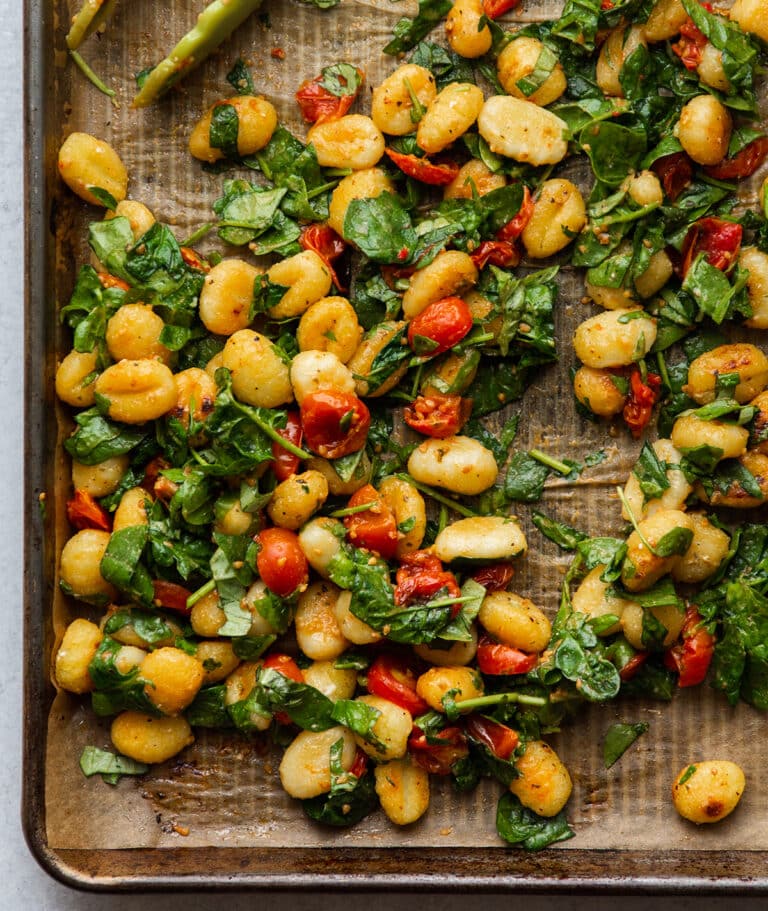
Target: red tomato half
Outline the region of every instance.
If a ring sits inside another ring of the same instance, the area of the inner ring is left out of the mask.
[[[761,166],[768,156],[768,137],[759,137],[748,144],[733,157],[725,159],[717,165],[702,168],[709,177],[721,180],[740,179],[750,176]]]
[[[459,297],[450,296],[430,304],[408,324],[408,342],[415,353],[432,357],[436,356],[450,349],[465,337],[472,327],[473,321],[468,305]]]
[[[130,290],[130,286],[123,280],[107,272],[98,272],[98,278],[103,288],[107,289],[112,288],[116,288],[125,291]]]
[[[682,246],[682,274],[684,278],[690,267],[700,253],[705,252],[708,264],[724,272],[728,272],[737,260],[741,244],[743,229],[741,225],[713,216],[698,219],[689,229]]]
[[[496,232],[496,236],[499,241],[513,241],[519,238],[529,221],[533,213],[534,205],[530,191],[528,187],[524,185],[523,199],[518,213],[498,231]]]
[[[67,517],[70,525],[79,530],[92,529],[111,531],[112,527],[111,517],[96,501],[91,494],[80,488],[74,490],[74,497],[67,501]]]
[[[647,659],[650,653],[644,651],[635,653],[619,670],[619,677],[624,682],[631,680],[636,675]]]
[[[191,608],[187,608],[187,601],[193,592],[181,585],[163,580],[153,580],[154,597],[153,598],[154,604],[158,607],[174,611],[186,615],[191,614]]]
[[[306,444],[312,451],[326,459],[336,459],[357,451],[365,445],[370,424],[370,413],[366,405],[354,394],[341,392],[331,389],[325,389],[306,395],[301,405],[301,417]]]
[[[638,369],[633,369],[630,376],[630,391],[622,412],[623,418],[635,438],[639,437],[649,422],[654,404],[659,400],[661,387],[661,378],[657,374],[647,373],[645,384]]]
[[[515,648],[494,641],[487,636],[483,635],[478,643],[477,656],[477,662],[481,673],[489,675],[517,675],[527,673],[536,666],[538,659],[537,654],[529,654]]]
[[[500,562],[482,568],[476,571],[472,577],[477,583],[485,587],[488,592],[496,592],[505,590],[509,584],[514,574],[514,569],[513,564],[505,562]]]
[[[412,154],[400,153],[388,147],[384,149],[387,155],[400,170],[408,176],[428,185],[441,186],[449,184],[457,175],[460,167],[455,162],[433,163],[429,159]]]
[[[490,19],[495,19],[517,6],[520,0],[483,0],[483,10],[485,15]]]
[[[378,656],[368,670],[366,683],[369,693],[389,700],[407,711],[413,716],[418,716],[428,711],[429,705],[416,693],[416,673],[405,661],[393,655],[385,653]]]
[[[343,522],[346,528],[349,541],[354,545],[374,551],[387,560],[395,556],[397,548],[397,526],[394,514],[371,484],[367,484],[354,493],[347,504],[351,508],[370,503],[370,509],[344,517]]]
[[[193,249],[189,247],[180,247],[180,251],[183,261],[191,268],[204,273],[208,273],[211,268],[209,263],[205,260]]]
[[[665,195],[673,203],[691,181],[693,173],[693,167],[690,159],[683,151],[660,157],[650,167],[661,181]]]
[[[418,396],[414,402],[404,408],[404,420],[413,429],[427,436],[442,439],[457,434],[469,418],[472,408],[472,400],[456,395],[431,394],[427,396]]]
[[[299,239],[300,246],[306,250],[311,250],[319,255],[330,272],[334,285],[341,291],[345,290],[332,264],[346,249],[346,242],[329,226],[321,224],[312,224],[304,229]]]
[[[276,479],[281,482],[297,473],[300,463],[299,457],[289,451],[276,442],[272,442],[273,468]],[[303,434],[300,413],[293,411],[288,411],[286,427],[277,431],[279,435],[300,448]]]
[[[704,681],[714,653],[715,639],[702,624],[701,616],[695,606],[690,606],[687,610],[680,641],[665,653],[665,664],[668,669],[677,671],[679,675],[678,687],[688,687],[698,685]]]
[[[401,559],[401,564],[396,574],[395,603],[400,606],[412,601],[427,600],[443,588],[447,589],[448,597],[460,597],[460,589],[454,574],[444,570],[442,562],[433,554],[423,550],[404,555]],[[461,605],[455,605],[457,612]]]
[[[303,117],[306,122],[320,122],[338,119],[347,113],[357,96],[357,92],[340,96],[335,95],[319,83],[323,80],[323,75],[319,75],[312,80],[306,80],[300,86],[295,95]]]
[[[477,249],[470,256],[476,268],[481,271],[489,262],[501,268],[511,268],[517,266],[520,260],[520,253],[512,241],[483,241]]]
[[[308,582],[309,571],[308,562],[301,549],[297,535],[289,530],[275,527],[262,530],[255,538],[260,547],[256,562],[259,575],[267,587],[280,597],[286,597]]]
[[[499,759],[506,760],[513,754],[520,741],[517,732],[505,725],[478,714],[469,714],[464,721],[466,733],[470,738],[483,744]]]
[[[281,674],[285,677],[297,683],[305,683],[303,674],[294,660],[289,656],[283,653],[274,653],[265,657],[263,663],[263,667],[271,669]],[[280,711],[275,713],[274,718],[279,724],[288,725],[292,723],[292,720],[286,712]]]
[[[415,762],[432,774],[443,775],[450,774],[452,765],[458,760],[468,755],[469,751],[463,731],[457,726],[445,727],[435,737],[440,743],[430,743],[423,732],[418,727],[414,727],[408,741],[408,748]]]

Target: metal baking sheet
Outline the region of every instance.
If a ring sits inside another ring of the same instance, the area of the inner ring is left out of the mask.
[[[189,130],[205,108],[228,90],[223,76],[240,55],[252,65],[258,90],[271,99],[287,127],[302,132],[292,97],[299,83],[332,61],[349,60],[364,69],[370,88],[397,64],[380,53],[396,19],[415,11],[415,0],[348,0],[326,13],[292,0],[269,0],[225,45],[162,103],[144,112],[130,109],[135,72],[156,61],[193,22],[203,0],[122,3],[108,30],[82,48],[93,67],[117,89],[119,107],[97,92],[69,63],[63,45],[74,0],[25,0],[27,193],[25,626],[26,630],[24,825],[32,851],[49,872],[76,887],[111,890],[146,888],[237,888],[563,891],[567,890],[768,893],[768,776],[757,748],[766,732],[766,719],[745,705],[732,709],[710,691],[683,692],[670,706],[641,702],[585,709],[554,742],[576,782],[567,813],[578,837],[534,856],[504,847],[495,834],[494,815],[499,786],[490,781],[469,796],[436,785],[429,814],[415,825],[399,831],[378,813],[349,831],[327,831],[311,824],[277,785],[275,756],[258,742],[213,733],[199,737],[195,746],[138,782],[125,780],[114,790],[82,777],[76,763],[84,743],[108,743],[108,732],[79,700],[55,693],[49,678],[54,641],[73,611],[57,590],[57,554],[68,533],[62,507],[69,473],[58,443],[69,430],[69,416],[54,400],[53,377],[57,360],[69,348],[55,311],[69,296],[78,265],[88,259],[84,230],[95,213],[56,180],[56,152],[65,135],[80,128],[111,141],[129,168],[129,197],[141,200],[183,236],[210,217],[210,204],[220,193],[221,175],[203,172],[185,151]],[[639,446],[626,436],[577,418],[569,392],[570,338],[574,325],[589,315],[576,277],[564,269],[556,322],[562,361],[541,373],[520,405],[519,447],[541,446],[576,459],[603,447],[608,457],[576,486],[550,481],[542,508],[592,533],[607,533],[606,521],[621,524],[612,488],[624,480]],[[715,828],[695,829],[676,818],[668,795],[673,773],[686,762],[706,757],[725,755],[745,767],[748,787],[739,812]],[[520,512],[532,547],[516,578],[517,588],[553,614],[567,559],[532,529],[527,512]],[[602,733],[614,720],[651,721],[651,730],[607,773],[599,757]],[[519,21],[550,17],[559,11],[560,0],[526,0]]]

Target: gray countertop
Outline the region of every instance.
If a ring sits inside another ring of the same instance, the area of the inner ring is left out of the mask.
[[[5,86],[0,102],[5,127],[0,133],[0,247],[0,259],[6,266],[6,290],[0,313],[0,412],[6,415],[6,431],[0,435],[0,458],[4,483],[0,484],[0,515],[5,516],[6,534],[0,540],[0,565],[5,566],[5,622],[8,665],[0,679],[0,754],[3,758],[5,786],[0,789],[0,865],[4,879],[0,909],[84,909],[109,908],[115,911],[176,911],[185,908],[206,909],[222,903],[221,896],[190,894],[171,896],[111,896],[79,894],[53,881],[36,864],[24,842],[20,825],[19,800],[21,773],[21,684],[23,671],[21,643],[22,491],[17,479],[22,476],[23,276],[23,237],[21,225],[23,207],[22,54],[22,0],[0,0],[0,84]],[[444,911],[501,908],[524,899],[526,911],[541,911],[556,907],[562,911],[579,908],[588,900],[593,911],[604,911],[619,902],[625,911],[659,907],[659,899],[638,896],[618,899],[607,897],[589,899],[584,895],[551,898],[535,897],[404,895],[391,893],[364,898],[370,911],[396,907],[403,911]],[[272,911],[302,911],[320,906],[320,895],[270,895],[255,899],[260,903],[265,900]],[[723,901],[686,897],[664,901],[664,907],[701,910],[723,906]],[[234,895],[225,900],[231,911],[253,907],[254,897]],[[768,906],[768,899],[744,899],[739,906],[748,909]]]

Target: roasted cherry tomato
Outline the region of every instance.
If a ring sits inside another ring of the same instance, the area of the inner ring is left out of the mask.
[[[739,179],[749,177],[761,166],[768,156],[768,137],[763,136],[752,141],[731,158],[727,158],[717,165],[704,167],[704,172],[710,177],[721,180]]]
[[[305,683],[303,674],[293,658],[283,653],[272,653],[263,659],[263,667],[271,669],[281,674],[285,677],[297,683]],[[286,712],[280,711],[275,713],[274,718],[279,724],[288,725],[292,723],[292,720]]]
[[[456,395],[431,394],[427,396],[418,396],[414,402],[404,408],[404,420],[413,429],[427,436],[442,439],[457,434],[469,418],[472,408],[472,400]]]
[[[396,574],[395,603],[402,606],[410,601],[427,600],[442,589],[447,588],[447,597],[460,597],[460,589],[454,574],[444,570],[442,563],[435,555],[425,551],[416,551],[403,556]],[[455,605],[458,611],[461,605]]]
[[[506,590],[514,574],[514,568],[512,564],[507,562],[500,562],[487,566],[483,567],[473,573],[472,578],[479,584],[485,587],[488,592],[496,592]]]
[[[368,764],[368,756],[364,751],[358,748],[355,755],[355,758],[348,774],[354,776],[359,779],[365,774]]]
[[[406,661],[392,654],[383,653],[377,657],[367,672],[366,684],[369,693],[387,699],[409,712],[414,717],[429,711],[429,706],[416,692],[417,674]]]
[[[332,263],[343,254],[347,246],[345,242],[330,226],[316,223],[308,226],[303,230],[298,242],[303,249],[314,251],[323,261],[330,273],[334,284],[340,291],[345,290]]]
[[[460,297],[450,296],[429,304],[424,310],[411,320],[408,326],[408,341],[411,348],[417,354],[433,357],[447,351],[463,339],[472,328],[473,318],[468,306]]]
[[[279,597],[289,596],[308,581],[308,562],[301,549],[297,535],[289,530],[275,527],[262,530],[255,538],[260,547],[257,557],[257,567],[259,575],[267,587]]]
[[[518,213],[500,229],[496,233],[496,238],[500,241],[506,241],[510,242],[518,239],[529,222],[533,213],[534,205],[530,191],[527,186],[524,186],[523,199]]]
[[[742,225],[712,216],[697,220],[689,229],[682,246],[682,274],[684,278],[690,267],[700,253],[706,254],[707,262],[712,266],[724,272],[728,272],[737,260],[740,250],[743,231]]]
[[[513,754],[520,741],[517,732],[505,725],[479,714],[472,713],[464,719],[465,730],[469,738],[484,745],[499,759],[506,760]]]
[[[82,489],[75,489],[73,498],[67,501],[67,517],[70,525],[79,530],[92,529],[111,531],[112,527],[111,517],[96,501],[91,494]]]
[[[483,0],[483,10],[485,15],[490,19],[495,19],[507,12],[515,8],[521,0]]]
[[[300,86],[295,95],[305,122],[317,123],[329,120],[339,119],[347,113],[354,101],[362,84],[362,73],[358,70],[361,79],[357,91],[339,96],[333,93],[322,84],[324,77],[321,73],[312,80],[306,80]],[[339,76],[340,83],[344,81],[343,76]]]
[[[501,268],[511,268],[517,266],[520,260],[520,254],[516,246],[511,241],[483,241],[480,245],[471,255],[471,259],[478,270],[482,270],[489,262]]]
[[[397,548],[397,526],[394,514],[371,484],[367,484],[354,493],[348,503],[348,508],[355,508],[369,503],[371,508],[344,517],[343,522],[346,528],[349,541],[356,546],[374,551],[387,560],[395,556]]]
[[[298,456],[290,452],[278,443],[273,441],[272,446],[273,461],[272,466],[276,479],[281,482],[296,474],[299,468],[300,460]],[[288,411],[286,427],[278,430],[279,435],[296,446],[301,447],[303,432],[300,413],[294,411]]]
[[[174,611],[186,615],[190,614],[192,609],[187,607],[187,601],[193,592],[181,585],[163,580],[153,580],[153,589],[154,590],[153,603],[158,607]]]
[[[408,176],[428,185],[441,186],[449,184],[457,175],[460,167],[455,162],[433,163],[428,158],[410,154],[401,153],[388,147],[384,149],[387,155],[400,170]]]
[[[130,291],[130,286],[125,281],[107,272],[98,272],[98,278],[103,288],[107,289],[112,288],[116,288],[125,291]]]
[[[707,38],[698,28],[689,17],[680,29],[680,41],[671,44],[672,51],[679,57],[686,68],[691,71],[696,70],[702,60],[704,48],[707,43]]]
[[[306,395],[301,405],[301,417],[306,445],[315,453],[326,459],[336,459],[357,451],[365,445],[370,423],[370,413],[366,405],[354,394],[341,392],[331,389],[325,389]]]
[[[201,272],[206,273],[210,271],[210,264],[204,259],[193,249],[189,247],[180,247],[180,252],[183,260],[189,267]]]
[[[649,655],[648,652],[636,652],[619,670],[619,677],[624,682],[631,680],[645,663]]]
[[[702,624],[701,616],[695,606],[690,606],[686,611],[685,621],[681,633],[681,641],[665,652],[665,666],[679,674],[678,687],[688,687],[698,685],[704,681],[714,653],[715,639]]]
[[[693,173],[693,168],[691,160],[683,151],[660,157],[650,167],[661,181],[664,192],[670,202],[674,202],[691,181]]]
[[[519,649],[496,642],[484,634],[478,643],[477,656],[477,662],[481,673],[489,675],[518,675],[527,673],[537,665],[538,655],[525,653]]]
[[[648,372],[644,383],[639,369],[633,369],[630,376],[630,391],[622,412],[624,420],[636,439],[640,436],[650,420],[653,407],[659,398],[661,387],[661,378],[656,374]]]
[[[440,742],[429,742],[426,736],[420,728],[414,727],[408,741],[408,748],[415,762],[431,774],[444,775],[450,774],[453,764],[458,760],[467,756],[469,751],[463,731],[457,726],[450,726],[445,728],[430,739]]]

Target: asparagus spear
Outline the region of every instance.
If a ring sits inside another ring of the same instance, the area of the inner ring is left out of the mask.
[[[165,59],[152,69],[133,101],[133,107],[146,107],[155,101],[189,71],[201,62],[212,52],[254,11],[261,5],[262,0],[213,0],[199,16],[196,26],[184,36]]]
[[[93,33],[101,24],[110,18],[114,11],[117,0],[85,0],[81,8],[73,19],[71,27],[66,39],[67,46],[72,51],[77,50],[81,43]]]

